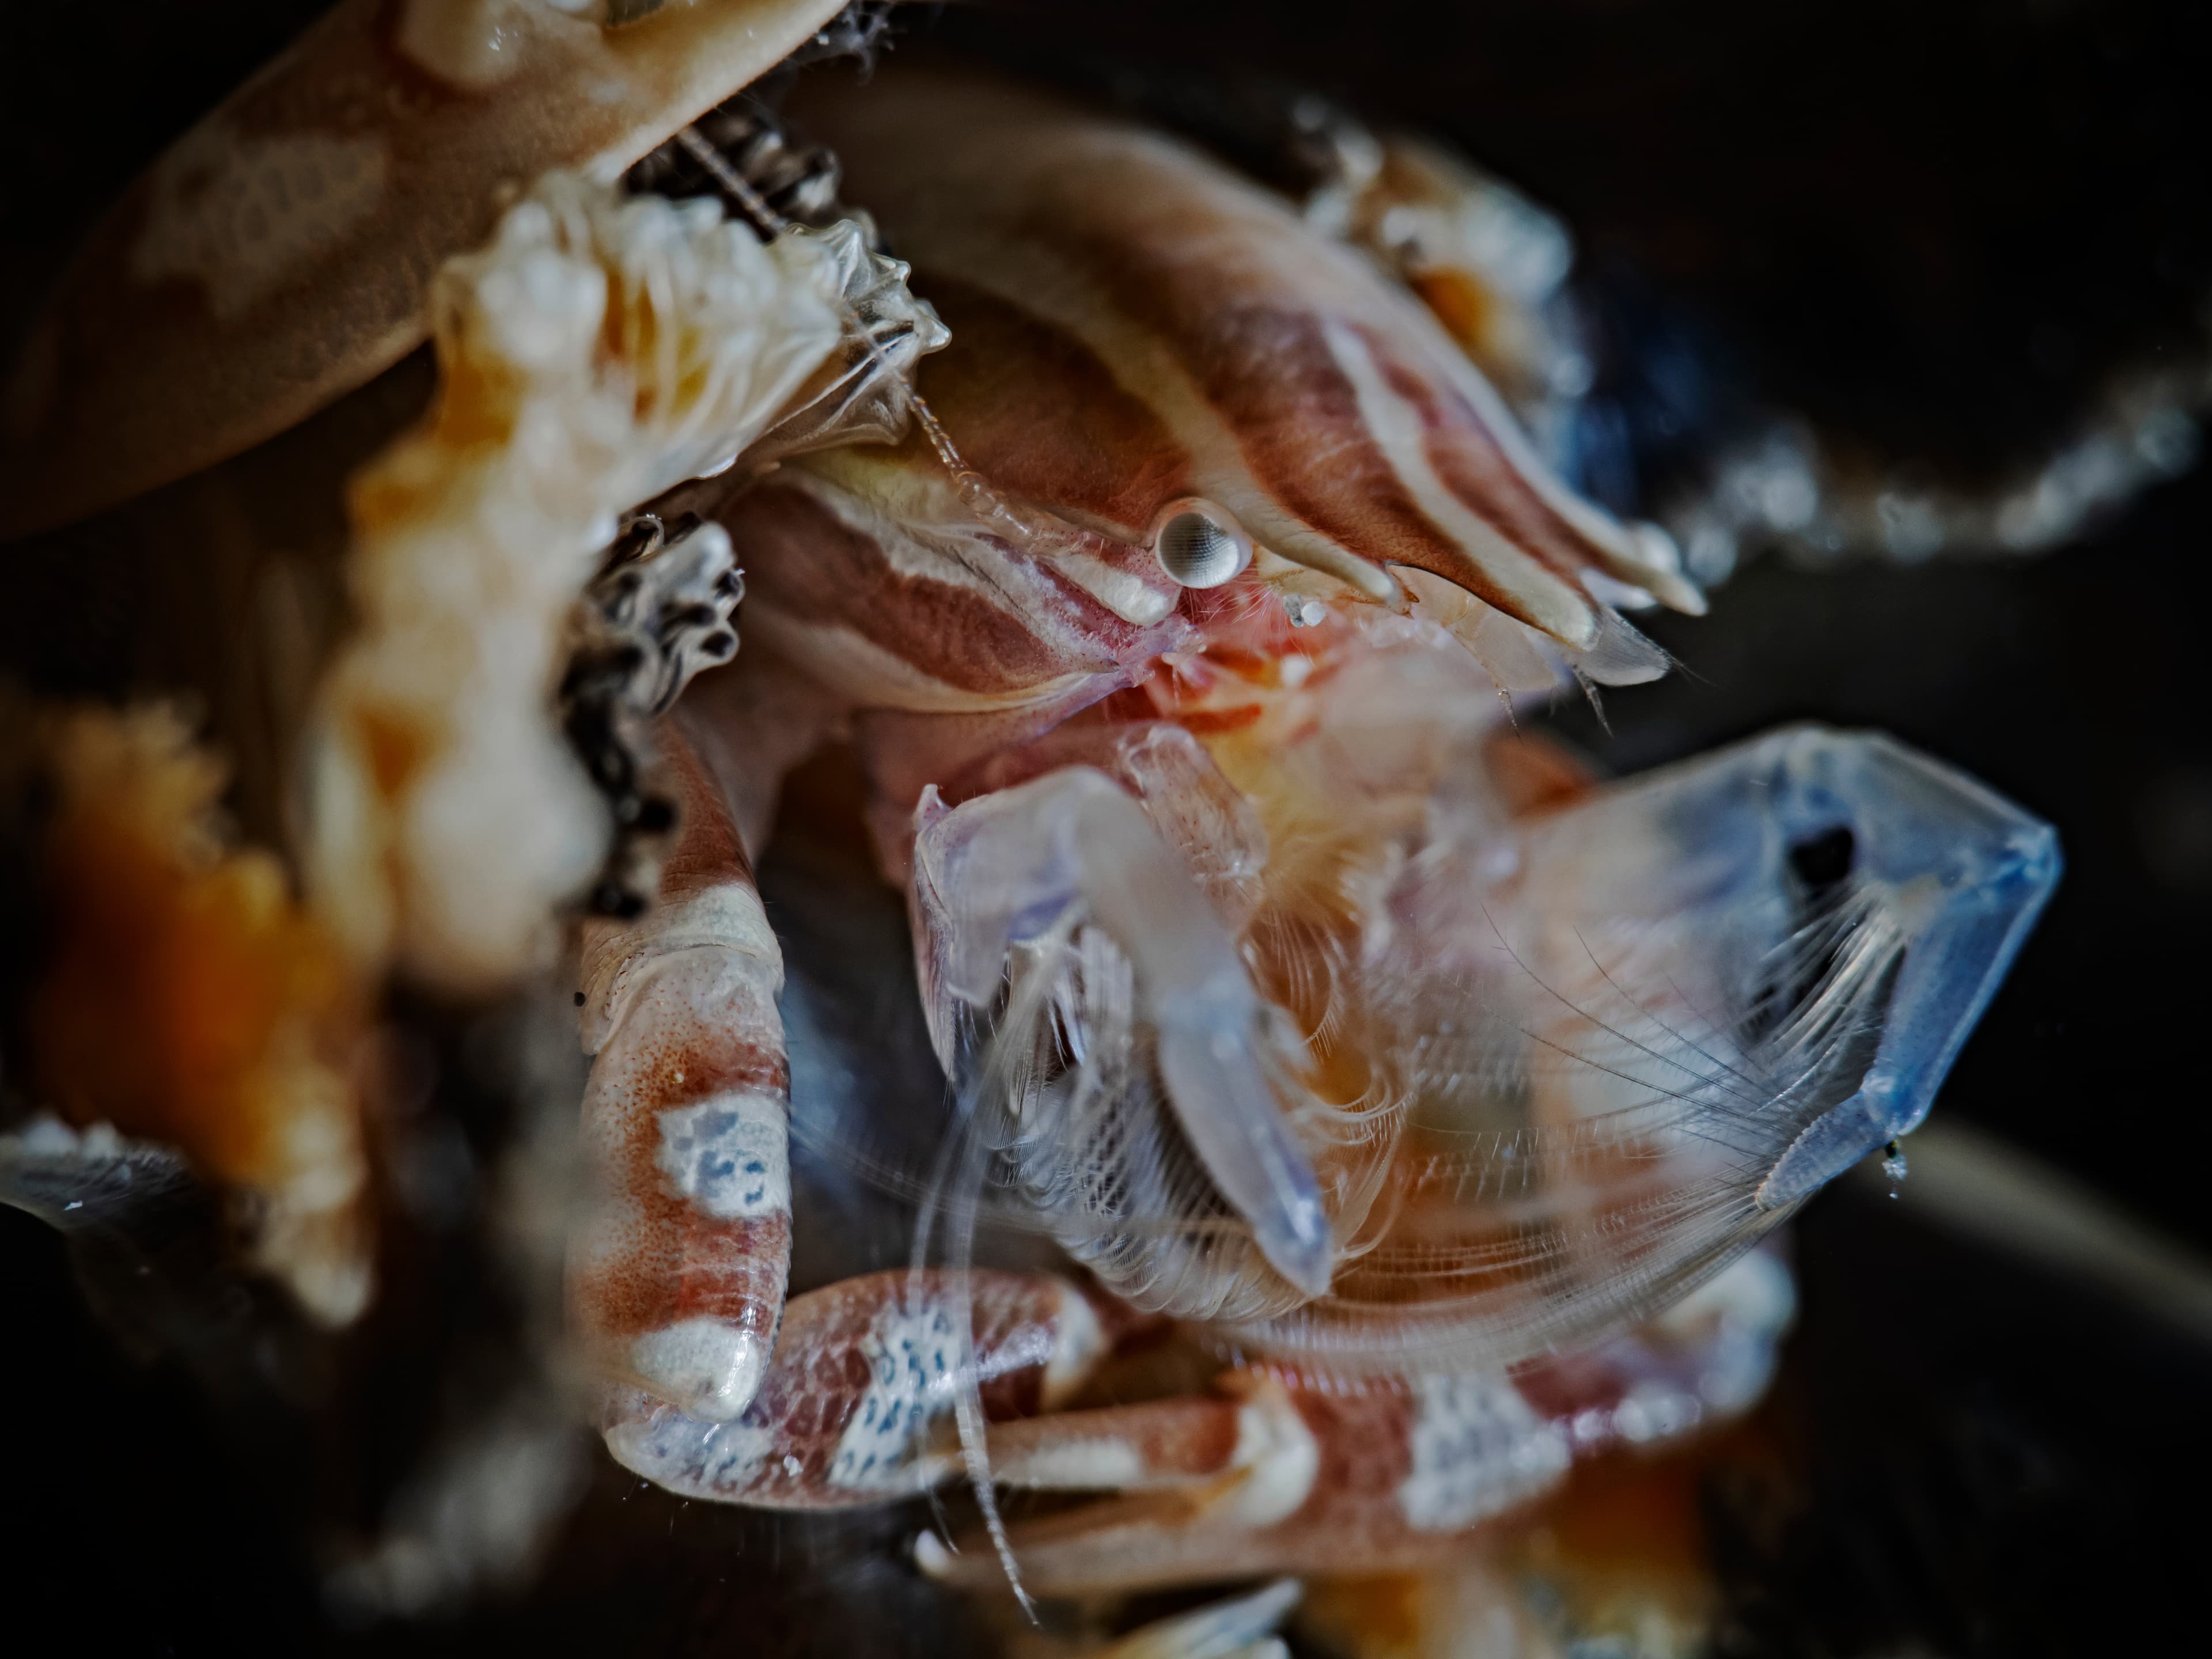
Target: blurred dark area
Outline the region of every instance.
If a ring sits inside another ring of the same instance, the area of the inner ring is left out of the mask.
[[[1817,1197],[1796,1226],[1794,1243],[1804,1312],[1779,1382],[1759,1415],[1796,1441],[1796,1466],[1779,1486],[1759,1468],[1723,1462],[1706,1476],[1707,1537],[1727,1606],[1714,1644],[1724,1659],[1771,1656],[2075,1656],[2191,1651],[2202,1641],[2188,1590],[2204,1531],[2174,1499],[2212,1475],[2212,1445],[2195,1425],[2212,1370],[2201,1332],[2192,1338],[2118,1300],[1931,1226],[1870,1182],[1844,1182]]]
[[[1887,461],[1971,481],[2033,458],[2117,368],[2204,348],[2212,246],[2201,158],[2212,151],[2212,9],[2185,3],[1960,0],[1455,0],[1128,1],[916,10],[904,27],[1043,64],[1088,55],[1279,74],[1398,124],[1441,131],[1570,222],[1604,325],[1694,359],[1692,391],[1638,440],[1642,473],[1607,493],[1653,487],[1734,407],[1790,407]],[[1608,769],[1632,772],[1794,719],[1885,728],[1975,775],[2057,826],[2069,864],[2059,893],[1960,1062],[1937,1109],[2019,1143],[2198,1252],[2212,1253],[2201,1091],[2188,1036],[2212,987],[2212,760],[2197,642],[2212,535],[2212,473],[2199,469],[2047,558],[1800,570],[1771,558],[1748,564],[1700,618],[1649,622],[1682,672],[1550,719]],[[2207,1529],[2185,1513],[2212,1475],[2207,1347],[2135,1309],[1936,1228],[1850,1185],[1815,1200],[1797,1233],[1805,1316],[1770,1413],[1802,1458],[1792,1491],[1717,1471],[1709,1504],[1729,1655],[2078,1654],[2165,1650]],[[317,1542],[289,1522],[228,1422],[176,1365],[126,1361],[84,1310],[58,1237],[0,1208],[0,1327],[11,1439],[0,1504],[0,1580],[26,1621],[88,1653],[232,1654],[348,1649],[614,1654],[970,1651],[974,1636],[892,1556],[915,1510],[825,1528],[678,1504],[603,1462],[536,1595],[426,1629],[342,1630],[319,1598]],[[0,25],[0,351],[96,211],[161,147],[311,19],[312,3],[114,0],[97,9],[31,8]]]
[[[2212,273],[2212,242],[2197,159],[2212,143],[2212,110],[2201,93],[2212,52],[2212,16],[2188,4],[2056,0],[1825,0],[1785,8],[1727,0],[1365,0],[1355,6],[1303,0],[1144,0],[1103,8],[1003,3],[1042,58],[1076,51],[1158,62],[1169,39],[1181,66],[1270,73],[1336,96],[1369,115],[1449,135],[1476,159],[1566,217],[1582,245],[1585,270],[1626,268],[1760,392],[1890,453],[1944,466],[1993,468],[2048,438],[2119,359],[2195,341]],[[1005,38],[957,7],[946,9],[946,31]]]

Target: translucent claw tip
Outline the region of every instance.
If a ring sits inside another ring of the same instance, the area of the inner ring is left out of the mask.
[[[1164,1024],[1158,1050],[1161,1072],[1185,1132],[1224,1198],[1249,1224],[1261,1252],[1276,1270],[1310,1297],[1327,1294],[1336,1258],[1334,1237],[1312,1166],[1293,1136],[1249,1036],[1237,1031],[1238,1023],[1249,1029],[1249,1009],[1234,1008],[1244,1019],[1209,1019],[1188,1006],[1174,1026]]]

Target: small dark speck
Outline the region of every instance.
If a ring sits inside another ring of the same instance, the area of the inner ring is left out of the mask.
[[[2166,890],[2195,897],[2212,896],[2212,767],[2185,764],[2171,768],[2142,791],[2137,801],[2136,813],[2141,856],[2153,878]]]
[[[586,1000],[586,995],[582,991],[579,990],[574,994],[574,1005],[581,1007]]]

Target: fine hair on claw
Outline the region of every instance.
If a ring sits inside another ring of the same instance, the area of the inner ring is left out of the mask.
[[[1409,1351],[1511,1362],[1584,1340],[1594,1328],[1665,1302],[1750,1247],[1816,1187],[1917,1123],[1972,1021],[2056,880],[2050,832],[2008,805],[1887,739],[1802,728],[1651,775],[1528,823],[1507,855],[1436,860],[1392,901],[1401,945],[1368,968],[1377,1000],[1405,1024],[1414,1102],[1399,1201],[1426,1224],[1361,1257],[1324,1303],[1243,1328],[1253,1346],[1354,1371],[1402,1364]]]
[[[975,1241],[986,1172],[983,1145],[976,1131],[976,1103],[993,1080],[987,1063],[971,1087],[963,1088],[956,1077],[948,1084],[955,1121],[940,1141],[938,1156],[920,1199],[915,1218],[907,1296],[917,1306],[926,1293],[933,1232],[940,1216],[944,1223],[943,1258],[948,1271],[941,1278],[954,1336],[957,1367],[952,1405],[963,1467],[1008,1587],[1027,1619],[1038,1622],[1034,1601],[1024,1587],[996,1495],[990,1462],[975,1342],[975,1314],[972,1292]]]

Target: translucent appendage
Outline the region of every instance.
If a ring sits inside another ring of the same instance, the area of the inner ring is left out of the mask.
[[[2061,866],[2053,830],[1964,775],[1882,735],[1793,727],[1634,782],[1529,838],[1530,880],[1589,938],[1636,919],[1675,937],[1688,960],[1669,965],[1668,985],[1710,984],[1701,1006],[1721,1011],[1735,1058],[1725,1062],[1711,1040],[1697,1064],[1706,1083],[1727,1082],[1705,1113],[1706,1132],[1753,1157],[1779,1146],[1754,1193],[1761,1210],[1793,1204],[1889,1139],[1916,1127],[2055,884]]]
[[[1658,1310],[1733,1259],[1820,1185],[1918,1122],[2055,884],[2060,863],[2052,830],[1970,780],[1886,737],[1802,726],[1632,781],[1504,830],[1444,813],[1388,899],[1388,944],[1364,963],[1370,1000],[1393,1024],[1382,1041],[1404,1059],[1414,1097],[1391,1236],[1340,1274],[1328,1301],[1239,1333],[1251,1343],[1362,1368],[1437,1349],[1498,1364],[1586,1341]]]
[[[1778,735],[1744,752],[1746,762],[1769,766],[1778,821],[1793,848],[1849,834],[1853,858],[1851,880],[1893,920],[1901,954],[1874,1059],[1851,1095],[1822,1114],[1799,1133],[1758,1190],[1760,1206],[1773,1208],[1803,1197],[1888,1140],[1916,1128],[2055,886],[2062,864],[2054,830],[1960,774],[1879,734],[1840,734],[1805,727]]]
[[[915,850],[915,898],[925,1000],[937,1048],[959,1086],[979,1085],[1009,1117],[1009,1138],[1060,1138],[1139,1115],[1162,1085],[1182,1136],[1218,1195],[1248,1225],[1264,1259],[1304,1298],[1325,1291],[1336,1247],[1312,1164],[1291,1127],[1285,1069],[1273,1053],[1266,1006],[1250,984],[1231,931],[1135,798],[1090,767],[1069,767],[946,811],[926,796]],[[1144,1136],[1122,1132],[1115,1144],[1123,1182],[1175,1186]],[[1161,1228],[1202,1221],[1207,1198],[1186,1190],[1144,1219]]]

